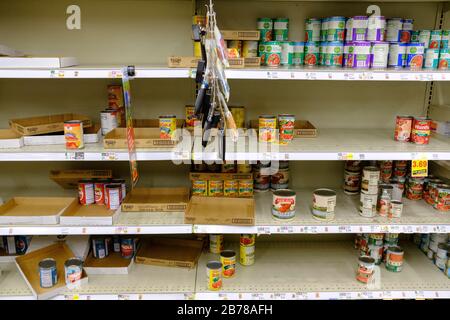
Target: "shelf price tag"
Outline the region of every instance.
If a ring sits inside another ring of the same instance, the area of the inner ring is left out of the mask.
[[[303,293],[299,292],[300,293],[296,293],[296,299],[299,300],[308,300],[308,297],[307,293]]]
[[[354,155],[353,153],[341,152],[342,153],[338,153],[338,160],[352,160],[354,159]]]
[[[277,228],[277,232],[280,233],[292,233],[294,232],[294,228],[291,226],[280,226]]]
[[[115,232],[115,234],[127,234],[128,232],[128,228],[126,227],[116,227]]]
[[[338,299],[341,300],[347,300],[351,299],[351,293],[345,292],[340,292],[339,295]]]
[[[415,291],[416,300],[421,300],[425,299],[425,295],[423,291]]]
[[[285,300],[286,298],[286,294],[284,293],[274,293],[273,299],[274,298],[276,300]]]
[[[228,296],[227,293],[218,293],[218,295],[219,299],[224,300],[228,300]]]
[[[85,158],[85,153],[83,152],[66,152],[65,155],[65,159],[68,160],[84,160]]]
[[[130,295],[124,294],[119,294],[118,296],[118,300],[130,300]]]
[[[267,74],[267,79],[276,79],[280,78],[278,76],[278,72],[274,71],[268,71]]]
[[[117,154],[114,152],[104,152],[102,153],[101,154],[101,158],[103,161],[118,160]]]
[[[310,73],[306,73],[306,78],[309,80],[316,80],[317,78],[317,76],[315,72],[308,72]]]
[[[428,176],[428,160],[420,159],[416,159],[411,161],[411,176],[414,177],[424,177]]]
[[[339,226],[338,228],[338,232],[341,233],[351,233],[351,228],[350,226],[342,225],[344,226]]]
[[[251,299],[254,300],[264,300],[264,294],[260,293],[252,293],[251,295]]]
[[[344,73],[344,76],[345,80],[354,80],[355,78],[355,74],[353,73]]]
[[[257,229],[257,234],[268,234],[272,233],[270,231],[270,227],[268,226],[258,226]]]

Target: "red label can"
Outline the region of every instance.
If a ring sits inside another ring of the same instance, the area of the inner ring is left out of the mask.
[[[107,184],[109,185],[105,185],[105,203],[108,209],[111,210],[116,210],[120,207],[122,194],[122,188],[120,184]]]
[[[429,142],[430,134],[431,120],[425,117],[420,117],[418,118],[414,118],[413,124],[412,135],[412,141],[416,144],[428,144]]]
[[[411,138],[411,132],[412,128],[413,118],[412,116],[397,116],[396,121],[395,131],[394,138],[395,141],[409,142]]]
[[[80,180],[78,184],[79,202],[83,205],[89,205],[95,203],[94,180]]]
[[[95,188],[95,203],[99,205],[104,205],[105,203],[105,184],[106,186],[109,182],[109,180],[99,180],[95,181],[94,190]]]

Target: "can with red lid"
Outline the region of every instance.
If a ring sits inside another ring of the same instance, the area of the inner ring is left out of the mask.
[[[95,203],[94,181],[95,180],[80,180],[78,184],[79,202],[80,204],[85,205],[89,205]]]
[[[428,144],[429,142],[430,134],[431,120],[425,117],[416,117],[413,121],[412,132],[411,137],[411,141],[415,143],[416,144]]]
[[[121,203],[121,199],[122,187],[120,184],[108,184],[106,185],[105,186],[105,203],[108,209],[113,210],[117,210],[119,207]]]
[[[95,198],[95,203],[99,205],[104,205],[105,203],[105,185],[110,183],[110,180],[106,179],[99,179],[101,180],[96,180],[94,184]]]
[[[395,132],[394,136],[394,140],[399,141],[405,142],[409,142],[411,138],[411,132],[412,128],[413,118],[412,116],[406,116],[398,115],[396,119]]]

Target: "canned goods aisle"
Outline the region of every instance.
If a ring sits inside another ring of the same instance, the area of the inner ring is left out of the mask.
[[[204,254],[199,261],[196,290],[196,299],[288,299],[315,300],[346,299],[372,299],[393,298],[397,299],[432,298],[450,298],[449,280],[422,252],[412,245],[404,245],[405,252],[403,269],[400,273],[389,272],[381,264],[381,288],[372,291],[355,279],[358,254],[350,242],[339,241],[334,242],[257,242],[255,252],[255,264],[250,266],[242,266],[237,262],[235,277],[230,279],[224,278],[221,291],[213,292],[207,290],[206,262],[219,259],[212,254]]]
[[[406,143],[394,141],[394,131],[386,129],[320,129],[315,139],[299,138],[292,140],[290,144],[286,146],[275,144],[260,144],[253,146],[249,146],[249,137],[241,138],[246,141],[244,151],[240,147],[241,140],[236,143],[226,138],[226,145],[225,160],[384,160],[388,159],[395,160],[412,160],[416,159],[439,160],[450,160],[450,139],[442,136],[432,135],[429,145],[419,145],[412,143]]]

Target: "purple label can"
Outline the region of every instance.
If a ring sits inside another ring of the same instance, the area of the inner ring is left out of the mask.
[[[351,23],[352,33],[351,41],[364,41],[367,39],[368,25],[368,17],[366,16],[354,16]]]
[[[356,42],[346,43],[344,50],[344,65],[349,68],[369,68],[371,61],[371,43],[368,41],[354,41]]]
[[[390,68],[402,68],[405,66],[406,62],[406,43],[405,43],[394,42],[389,44],[388,66]]]
[[[370,41],[384,41],[384,36],[386,24],[386,20],[384,16],[377,16],[373,15],[368,18],[368,23],[367,40]]]

